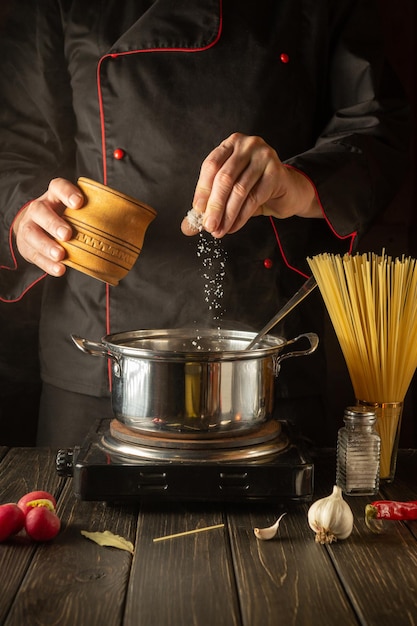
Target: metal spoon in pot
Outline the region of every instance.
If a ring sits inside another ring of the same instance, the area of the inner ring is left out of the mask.
[[[312,275],[291,298],[251,341],[246,347],[245,350],[252,350],[268,332],[303,300],[317,285],[315,278]]]

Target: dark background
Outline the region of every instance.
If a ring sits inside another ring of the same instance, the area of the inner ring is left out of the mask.
[[[417,84],[416,60],[417,56],[416,30],[417,20],[416,0],[378,0],[384,27],[387,53],[401,80],[411,103],[413,128],[412,129],[411,168],[398,195],[361,244],[360,250],[379,252],[385,247],[387,253],[396,256],[404,254],[417,258],[417,167],[416,148],[417,108],[416,104]],[[18,303],[10,304],[0,303],[0,445],[34,445],[40,386],[37,352],[37,334],[38,312],[42,287],[38,285]],[[324,338],[329,364],[328,387],[328,407],[330,418],[334,417],[334,431],[341,425],[344,408],[354,400],[351,384],[341,352],[329,320]],[[406,399],[403,416],[400,445],[404,447],[417,447],[417,376],[415,376]]]
[[[411,168],[402,187],[395,199],[362,241],[360,247],[361,252],[374,251],[380,254],[383,247],[387,253],[397,257],[405,254],[417,258],[417,98],[417,40],[416,36],[417,16],[417,0],[378,0],[384,28],[386,49],[389,58],[403,84],[411,105],[412,125]],[[344,361],[336,338],[329,321],[325,339],[329,363],[328,390],[329,414],[335,418],[335,427],[341,425],[344,407],[350,404],[354,398],[352,389]],[[417,447],[417,375],[415,375],[405,401],[402,421],[400,445],[404,447]],[[410,346],[410,349],[417,349],[417,346]]]

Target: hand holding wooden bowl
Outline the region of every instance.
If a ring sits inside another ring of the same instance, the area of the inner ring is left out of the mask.
[[[146,230],[156,215],[156,211],[151,207],[135,199],[88,178],[80,177],[77,182],[85,197],[85,203],[82,209],[66,208],[63,215],[73,228],[73,237],[68,241],[59,243],[65,248],[67,255],[63,262],[67,265],[97,279],[115,286],[131,270],[141,251]]]

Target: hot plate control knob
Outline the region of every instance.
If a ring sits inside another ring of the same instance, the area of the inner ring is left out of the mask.
[[[73,463],[74,449],[60,449],[57,453],[55,462],[56,466],[56,470],[58,474],[63,477],[72,477],[73,473]]]

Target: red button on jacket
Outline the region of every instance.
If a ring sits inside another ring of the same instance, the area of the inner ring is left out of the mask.
[[[113,156],[116,160],[120,160],[124,158],[125,154],[124,150],[120,148],[116,148],[113,152]]]

